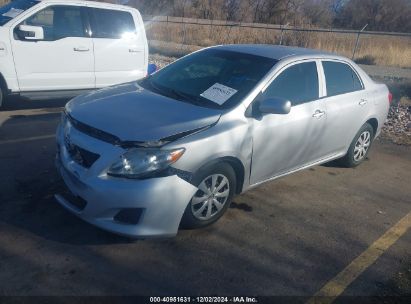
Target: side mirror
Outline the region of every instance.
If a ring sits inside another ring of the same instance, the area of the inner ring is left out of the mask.
[[[148,75],[150,75],[156,72],[157,70],[157,66],[154,64],[149,64],[148,67],[148,72],[147,70]]]
[[[24,40],[28,40],[35,41],[44,40],[44,31],[42,27],[35,26],[21,25],[18,27],[18,31],[17,33],[19,38]]]
[[[282,114],[282,115],[290,113],[291,109],[291,102],[288,100],[277,97],[271,97],[273,98],[268,98],[263,100],[259,103],[258,108],[259,112],[263,114]]]

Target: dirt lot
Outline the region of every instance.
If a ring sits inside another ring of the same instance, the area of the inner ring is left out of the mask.
[[[16,100],[8,104],[0,117],[0,295],[243,295],[273,295],[304,296],[297,301],[303,302],[319,290],[402,218],[411,211],[411,193],[409,183],[411,176],[411,148],[380,141],[375,142],[369,160],[356,169],[344,169],[333,165],[319,166],[261,186],[235,198],[231,208],[221,221],[209,228],[193,231],[181,231],[174,239],[133,241],[104,232],[83,222],[67,212],[55,202],[52,195],[61,188],[61,182],[54,169],[54,133],[64,101],[32,102]],[[410,266],[411,230],[408,230],[387,250],[344,290],[343,296],[411,295],[411,272]],[[394,297],[393,302],[401,301]]]

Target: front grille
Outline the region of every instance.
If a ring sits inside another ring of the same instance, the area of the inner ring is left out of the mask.
[[[66,114],[68,119],[72,125],[73,126],[78,130],[83,133],[84,133],[89,136],[100,140],[114,145],[119,145],[122,141],[117,137],[111,134],[101,130],[95,128],[81,122]]]
[[[78,164],[88,169],[89,168],[100,158],[100,155],[89,151],[82,148],[74,144],[72,144],[66,137],[65,144],[66,148],[71,158]]]
[[[138,147],[145,147],[144,142],[136,141],[123,141],[116,136],[104,131],[98,129],[83,123],[71,117],[68,113],[64,113],[65,117],[70,121],[71,125],[79,131],[89,136],[107,143],[125,148]]]

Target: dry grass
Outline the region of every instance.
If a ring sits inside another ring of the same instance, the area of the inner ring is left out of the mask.
[[[399,102],[400,105],[406,107],[411,107],[411,99],[408,97],[404,96],[403,98],[402,96]]]
[[[281,39],[281,30],[260,28],[232,27],[213,25],[187,25],[168,23],[153,23],[147,25],[147,32],[149,40],[163,41],[202,47],[219,44],[257,43],[270,44],[279,44]],[[362,63],[411,68],[411,38],[405,37],[377,36],[362,35],[355,59]],[[355,45],[356,35],[351,34],[304,32],[290,32],[284,32],[283,40],[283,44],[293,46],[305,47],[324,50],[334,52],[348,57],[352,57],[353,49]]]

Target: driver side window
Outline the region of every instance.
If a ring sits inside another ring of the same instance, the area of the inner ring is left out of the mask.
[[[58,6],[50,6],[40,11],[26,19],[22,24],[26,25],[42,27],[44,31],[44,40],[49,41],[53,41],[69,37],[86,37],[81,10],[81,7],[60,5]]]
[[[294,106],[298,105],[319,99],[319,83],[316,62],[304,62],[292,66],[283,71],[269,86],[264,93],[265,98],[277,97],[291,101],[293,107]]]

